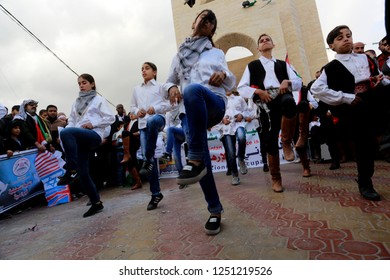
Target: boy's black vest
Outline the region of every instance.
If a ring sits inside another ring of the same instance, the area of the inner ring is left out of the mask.
[[[258,88],[264,90],[265,90],[264,81],[266,73],[266,72],[262,64],[259,59],[253,61],[248,64],[248,68],[250,73],[250,86],[254,88]],[[277,59],[275,63],[274,68],[275,74],[280,84],[283,80],[289,79],[288,75],[287,70],[286,62],[281,60]],[[254,95],[252,100],[256,101],[258,99],[259,99],[258,95]]]
[[[329,88],[336,91],[340,91],[348,93],[353,93],[355,90],[355,79],[351,72],[339,61],[335,59],[330,62],[324,67],[327,77],[327,82]],[[379,74],[377,67],[375,66],[375,62],[367,56],[368,61],[370,70],[371,76],[375,76]]]

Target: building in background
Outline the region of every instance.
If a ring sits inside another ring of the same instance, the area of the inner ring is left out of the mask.
[[[192,23],[194,15],[205,9],[210,9],[214,11],[218,20],[218,25],[214,39],[215,45],[226,53],[231,49],[237,47],[244,50],[249,56],[229,61],[229,68],[236,76],[239,81],[246,65],[251,61],[259,57],[259,53],[257,49],[257,38],[263,33],[269,34],[277,47],[274,54],[278,58],[284,58],[288,52],[289,60],[303,79],[305,85],[314,78],[315,72],[328,62],[323,36],[315,0],[268,0],[258,1],[252,6],[244,8],[241,1],[233,0],[196,0],[191,9],[189,5],[183,5],[183,1],[171,0],[172,6],[177,47],[192,33],[188,28]]]

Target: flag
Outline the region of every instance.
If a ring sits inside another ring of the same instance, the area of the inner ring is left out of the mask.
[[[290,63],[289,61],[288,52],[286,52],[286,56],[285,61],[294,72],[301,80],[302,78],[295,69]]]

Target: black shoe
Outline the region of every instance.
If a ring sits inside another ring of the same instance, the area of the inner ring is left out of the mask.
[[[153,162],[145,161],[142,166],[142,167],[139,172],[139,175],[142,176],[146,177],[150,176],[154,166]]]
[[[232,174],[231,170],[228,169],[226,173],[226,177],[227,176],[233,175]]]
[[[221,221],[221,217],[219,216],[210,216],[208,220],[205,225],[205,228],[206,234],[211,235],[215,235],[219,233],[221,228],[220,225]]]
[[[264,163],[263,167],[263,171],[265,172],[269,172],[269,167],[267,163]]]
[[[100,201],[97,203],[92,204],[92,205],[89,210],[85,213],[83,215],[84,218],[87,217],[94,215],[97,213],[101,212],[102,211],[104,207],[101,201]]]
[[[340,168],[340,165],[338,161],[332,161],[331,166],[328,168],[331,170],[335,170]]]
[[[151,201],[149,203],[147,207],[147,211],[152,210],[157,208],[159,202],[163,199],[163,195],[161,193],[157,195],[152,195]]]
[[[171,154],[164,152],[161,158],[162,159],[163,159],[169,162],[172,161],[172,157]]]
[[[177,178],[177,184],[182,185],[189,185],[194,184],[201,180],[207,173],[207,170],[203,162],[198,166],[197,166],[192,163],[188,163],[184,166],[182,171],[180,172],[178,177]]]
[[[380,196],[375,190],[372,185],[372,183],[370,183],[364,184],[359,182],[361,181],[357,180],[355,181],[357,182],[359,187],[359,191],[363,198],[373,201],[379,201],[381,200]]]
[[[66,170],[65,174],[62,176],[58,177],[59,179],[59,181],[57,183],[58,186],[63,185],[67,185],[72,183],[76,180],[77,176],[77,171],[75,170]]]

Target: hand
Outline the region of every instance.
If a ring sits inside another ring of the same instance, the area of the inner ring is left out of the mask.
[[[218,72],[213,73],[209,80],[209,84],[213,86],[219,87],[223,82],[226,77],[226,73],[222,71]]]
[[[141,118],[145,117],[146,113],[146,110],[142,109],[140,109],[137,114],[138,117]]]
[[[222,120],[222,123],[225,125],[227,125],[231,123],[229,119],[229,116],[225,116]]]
[[[241,122],[243,119],[243,115],[242,114],[238,114],[236,115],[235,116],[236,122]]]
[[[250,121],[251,123],[252,119],[251,117],[247,117],[246,116],[245,121],[249,123]]]
[[[362,98],[358,95],[356,93],[355,98],[350,105],[354,107],[358,107],[359,105],[363,103],[363,102]]]
[[[270,95],[266,90],[256,89],[254,93],[259,96],[260,100],[264,103],[268,103],[268,102],[272,101],[272,97]]]
[[[36,146],[39,152],[43,152],[46,151],[46,147],[43,145],[38,143]]]
[[[13,156],[13,151],[11,150],[7,150],[6,153],[7,157],[9,158]]]
[[[150,106],[146,112],[148,113],[146,114],[153,115],[156,113],[154,107],[151,106],[151,108]]]
[[[87,123],[82,125],[82,128],[89,129],[93,129],[93,125],[89,122]]]
[[[370,78],[371,81],[374,87],[378,86],[382,80],[383,80],[384,76],[385,75],[381,74]]]
[[[283,80],[281,84],[280,85],[279,89],[279,93],[282,94],[289,92],[289,88],[290,82],[289,80]]]
[[[168,94],[169,100],[172,105],[176,104],[181,102],[183,98],[179,90],[176,86],[174,86],[169,89]]]

